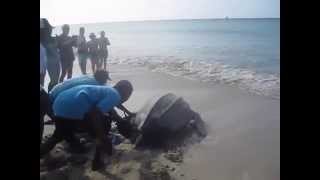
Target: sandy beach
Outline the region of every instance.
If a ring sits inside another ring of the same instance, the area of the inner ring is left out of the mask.
[[[131,65],[113,64],[109,65],[111,77],[114,83],[122,79],[126,79],[131,81],[134,87],[134,91],[131,97],[124,105],[132,111],[138,111],[150,98],[163,95],[170,92],[183,97],[188,102],[195,111],[199,112],[203,119],[208,124],[209,130],[209,135],[199,144],[190,146],[183,155],[183,161],[175,162],[167,158],[169,153],[161,153],[156,156],[151,152],[138,152],[131,147],[130,144],[122,144],[116,147],[116,152],[106,170],[107,173],[93,172],[90,169],[88,164],[81,168],[75,166],[69,174],[74,174],[64,178],[68,179],[124,179],[128,180],[149,179],[213,180],[276,180],[280,178],[280,100],[270,98],[252,94],[240,89],[226,85],[221,84],[195,81],[180,77],[176,77],[157,72],[153,72],[146,67],[142,67]],[[78,63],[76,60],[74,64],[75,70],[75,76],[79,75]],[[52,133],[52,128],[48,127],[45,133]],[[45,179],[54,179],[52,175],[47,175]]]

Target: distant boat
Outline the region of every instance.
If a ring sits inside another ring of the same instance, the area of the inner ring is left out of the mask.
[[[230,18],[227,16],[226,15],[225,20],[228,20]]]

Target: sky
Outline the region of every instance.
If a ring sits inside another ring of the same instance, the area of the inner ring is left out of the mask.
[[[280,18],[280,0],[40,0],[40,17],[48,19],[52,25],[73,24],[103,22],[126,21],[158,20],[165,19],[191,19],[214,18],[223,18],[227,16],[230,18]]]

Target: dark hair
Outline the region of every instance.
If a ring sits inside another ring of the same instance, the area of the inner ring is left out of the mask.
[[[52,27],[47,19],[43,18],[40,20],[42,21],[44,26],[42,27],[44,28],[40,28],[40,42],[42,42],[44,46],[45,45],[51,40]]]
[[[94,78],[101,84],[105,84],[109,78],[110,81],[109,73],[108,71],[102,70],[97,70],[94,74]]]
[[[93,37],[95,38],[97,36],[93,33],[90,33],[89,36],[90,38]]]
[[[79,30],[80,31],[85,31],[85,28],[84,27],[80,27]]]
[[[62,27],[62,29],[68,28],[69,30],[70,28],[71,27],[67,24],[64,24]]]
[[[114,88],[117,90],[121,97],[121,103],[122,103],[128,100],[128,99],[131,95],[133,91],[133,87],[131,83],[129,82],[131,81],[126,80],[122,80],[120,81],[114,85]]]

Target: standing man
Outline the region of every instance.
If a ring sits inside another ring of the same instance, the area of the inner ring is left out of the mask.
[[[78,58],[81,71],[84,76],[86,73],[86,68],[88,52],[88,48],[86,43],[86,39],[84,35],[85,31],[84,27],[81,27],[79,31],[79,34],[77,42],[78,54]]]
[[[104,154],[106,151],[108,155],[112,155],[112,144],[107,135],[111,128],[111,122],[106,123],[104,114],[112,111],[114,107],[118,106],[127,101],[132,94],[133,88],[129,81],[124,80],[118,82],[114,87],[106,86],[84,85],[77,86],[60,93],[53,103],[53,111],[55,116],[56,128],[53,134],[40,148],[40,157],[46,154],[53,149],[56,144],[65,139],[76,150],[84,149],[79,140],[75,135],[77,128],[82,127],[89,131],[87,132],[96,138],[96,150],[92,164],[92,170],[97,170],[104,167]]]
[[[99,61],[98,48],[99,44],[98,40],[95,35],[94,33],[90,33],[90,41],[88,43],[88,47],[90,59],[91,60],[92,70],[93,74],[99,67]]]
[[[58,50],[56,38],[52,37],[52,31],[53,27],[50,24],[47,19],[41,18],[40,21],[40,43],[42,44],[46,51],[47,61],[47,69],[50,79],[50,81],[48,87],[48,91],[49,91],[59,82],[60,70],[60,56]]]
[[[99,63],[100,69],[103,63],[103,69],[106,70],[107,61],[108,55],[108,51],[107,46],[111,45],[110,44],[109,40],[106,36],[105,38],[105,32],[103,31],[101,31],[101,37],[99,39],[99,61],[100,65]]]
[[[73,46],[76,46],[76,38],[70,37],[69,35],[70,29],[69,25],[66,24],[62,26],[62,34],[59,36],[58,41],[58,46],[60,54],[61,59],[62,73],[60,77],[60,82],[63,82],[66,75],[67,73],[67,77],[68,79],[72,78],[73,64],[73,60],[74,62],[75,58],[73,50]]]
[[[44,86],[44,82],[46,71],[46,67],[47,59],[45,49],[40,42],[40,85],[43,86]]]

